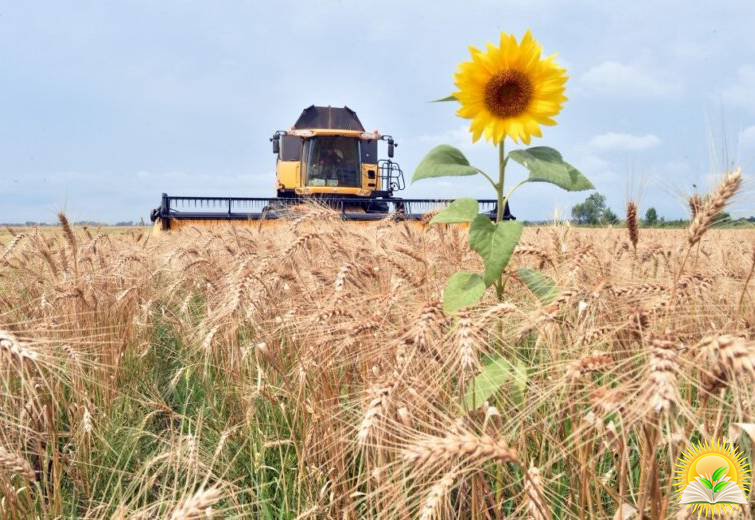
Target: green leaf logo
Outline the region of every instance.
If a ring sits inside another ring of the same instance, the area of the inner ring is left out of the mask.
[[[715,486],[713,489],[714,493],[716,493],[724,489],[728,483],[729,482],[723,481],[715,485]]]
[[[713,489],[713,485],[712,484],[709,480],[705,478],[701,478],[700,480],[705,487],[709,489]]]
[[[715,470],[712,476],[712,481],[716,481],[718,480],[724,475],[728,468],[728,466],[722,466]]]

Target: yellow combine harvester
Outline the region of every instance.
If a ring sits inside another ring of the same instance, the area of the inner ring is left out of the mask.
[[[346,221],[366,223],[378,221],[388,217],[400,220],[421,221],[425,212],[434,210],[453,202],[445,199],[406,199],[394,196],[394,191],[404,190],[405,184],[402,169],[392,160],[397,145],[392,137],[378,132],[366,132],[355,112],[349,108],[319,107],[314,105],[305,109],[291,129],[274,133],[271,139],[273,152],[276,156],[276,182],[277,196],[270,198],[248,197],[207,197],[162,195],[161,205],[152,211],[151,218],[158,230],[177,229],[186,225],[199,226],[231,222],[238,223],[274,224],[295,214],[295,207],[305,201],[314,201],[339,211],[342,219]],[[480,205],[495,219],[496,200],[479,200]],[[387,159],[378,159],[378,144],[381,140],[387,144]],[[511,219],[507,206],[504,218]]]

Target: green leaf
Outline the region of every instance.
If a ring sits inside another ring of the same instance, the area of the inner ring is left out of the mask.
[[[517,276],[540,301],[546,305],[550,303],[559,295],[559,291],[554,282],[551,278],[537,271],[526,268],[521,268],[516,271]]]
[[[557,150],[549,147],[532,147],[524,150],[515,150],[509,153],[509,157],[526,167],[529,171],[527,182],[548,182],[556,185],[568,191],[581,191],[594,189],[594,185],[575,168],[565,161]]]
[[[729,466],[722,466],[715,470],[711,478],[712,481],[716,481],[720,479],[727,470]]]
[[[514,367],[514,375],[512,397],[517,405],[521,405],[524,401],[526,388],[528,380],[527,366],[520,360],[519,359]]]
[[[716,493],[724,489],[728,483],[727,481],[722,481],[715,485],[714,489],[713,487],[713,492]]]
[[[523,228],[523,223],[512,221],[492,223],[487,215],[479,214],[471,223],[469,233],[469,246],[482,257],[485,265],[484,283],[487,288],[497,280],[508,263],[521,235]]]
[[[711,483],[708,479],[704,478],[700,478],[701,483],[707,488],[709,489],[713,489],[713,487]]]
[[[449,176],[468,176],[477,174],[478,170],[470,165],[468,161],[462,152],[456,148],[449,145],[439,145],[431,150],[422,160],[415,171],[412,179],[412,183],[422,179],[429,178]]]
[[[479,211],[479,204],[475,199],[462,198],[454,201],[448,206],[434,216],[430,222],[432,224],[436,224],[441,223],[445,224],[458,223],[467,223],[472,221],[477,215]]]
[[[478,408],[504,385],[510,382],[514,400],[520,405],[523,401],[528,378],[526,367],[520,364],[514,365],[505,358],[497,357],[483,367],[482,371],[471,383],[464,396],[464,405],[466,410],[473,410]]]
[[[486,287],[482,279],[478,274],[462,272],[457,272],[449,280],[443,294],[443,305],[446,312],[453,313],[465,307],[473,305],[480,301],[485,291]]]
[[[450,95],[439,99],[433,100],[430,102],[446,102],[455,101],[458,99],[452,94]]]

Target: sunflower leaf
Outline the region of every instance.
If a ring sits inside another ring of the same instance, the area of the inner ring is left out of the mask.
[[[473,305],[479,302],[484,294],[486,287],[482,278],[478,274],[463,272],[458,272],[451,276],[445,289],[443,295],[443,302],[444,310],[449,313],[455,312],[465,307]]]
[[[554,184],[568,191],[581,191],[594,189],[593,184],[573,166],[564,161],[560,153],[553,148],[539,146],[510,152],[509,157],[523,165],[529,172],[528,182],[546,182]]]
[[[515,364],[503,357],[496,357],[486,364],[468,387],[464,397],[464,405],[466,410],[475,410],[481,406],[503,386],[511,382],[511,391],[509,395],[516,404],[522,404],[528,380],[527,368],[520,363]]]
[[[432,100],[431,102],[435,103],[440,102],[446,102],[455,101],[458,99],[452,94],[450,95],[440,99]]]
[[[468,161],[462,152],[456,148],[449,145],[439,145],[431,150],[422,160],[415,171],[412,179],[412,183],[422,179],[428,178],[450,176],[468,176],[477,174],[478,170],[470,165]]]
[[[484,282],[487,288],[497,280],[508,263],[521,235],[523,228],[522,223],[510,221],[493,224],[487,215],[481,214],[475,217],[470,226],[469,233],[469,246],[482,257],[485,267]]]
[[[728,467],[729,466],[722,466],[715,470],[711,477],[711,481],[716,481],[720,479],[725,472],[727,471]]]
[[[526,268],[521,268],[516,271],[517,277],[542,303],[546,305],[552,302],[558,296],[559,291],[554,282],[551,278],[537,271]]]
[[[716,493],[717,493],[725,488],[728,483],[727,481],[722,481],[715,485],[714,489],[713,487],[713,492]]]
[[[479,204],[475,199],[461,198],[454,201],[447,207],[438,213],[431,219],[430,224],[440,224],[467,223],[472,221],[479,213]]]

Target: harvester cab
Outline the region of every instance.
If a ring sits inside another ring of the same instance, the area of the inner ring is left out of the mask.
[[[404,190],[405,184],[402,169],[392,159],[397,145],[390,135],[381,135],[378,131],[366,132],[355,112],[347,107],[340,108],[310,106],[304,110],[290,130],[275,132],[272,137],[273,151],[277,156],[276,165],[276,182],[277,196],[284,199],[317,198],[336,203],[347,210],[384,213],[388,211],[387,203],[379,199],[392,199],[395,191]],[[381,140],[386,142],[388,159],[378,159],[378,144]]]
[[[275,197],[171,196],[163,192],[160,206],[151,211],[151,218],[157,230],[178,229],[185,226],[209,226],[230,222],[241,225],[261,225],[287,219],[302,202],[313,201],[339,211],[343,220],[367,223],[390,217],[399,220],[422,222],[427,212],[439,209],[451,203],[449,199],[407,199],[394,196],[395,192],[406,188],[403,173],[397,162],[393,161],[397,144],[391,136],[382,134],[377,131],[367,132],[354,111],[348,108],[313,106],[305,108],[291,129],[276,131],[271,138],[273,152],[276,156]],[[495,199],[478,200],[481,209],[494,219],[497,209]],[[379,159],[378,146],[381,141],[387,144],[387,159]],[[504,219],[513,219],[506,205]]]

